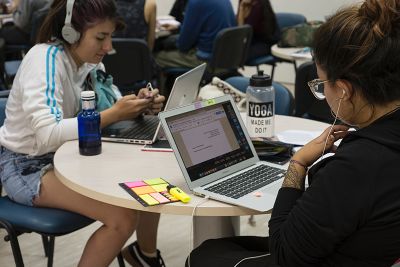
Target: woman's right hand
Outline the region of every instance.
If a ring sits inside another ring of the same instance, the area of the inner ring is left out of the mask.
[[[337,140],[344,138],[349,132],[348,131],[349,127],[342,125],[334,125],[331,131],[331,127],[329,127],[319,136],[308,143],[302,148],[297,152],[296,151],[295,155],[291,158],[301,163],[306,166],[310,166],[324,154],[330,152],[335,152],[336,148],[334,144]]]
[[[121,120],[127,120],[135,118],[139,116],[151,107],[152,99],[150,98],[140,98],[134,94],[130,94],[132,95],[127,95],[118,100],[113,106],[112,108],[111,108],[116,115],[118,121]]]
[[[151,107],[152,102],[153,98],[141,98],[133,94],[124,96],[117,101],[113,106],[101,112],[101,128],[107,127],[109,125],[122,120],[128,120],[133,119],[139,116]]]

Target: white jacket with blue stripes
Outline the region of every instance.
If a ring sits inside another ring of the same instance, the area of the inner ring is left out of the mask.
[[[6,107],[6,119],[0,130],[0,144],[11,151],[32,155],[40,155],[51,152],[55,152],[63,143],[69,140],[77,139],[78,135],[77,116],[80,106],[80,93],[83,89],[83,84],[89,72],[94,68],[105,69],[102,63],[97,65],[85,63],[78,69],[66,49],[60,44],[39,44],[31,48],[24,58],[16,75]]]

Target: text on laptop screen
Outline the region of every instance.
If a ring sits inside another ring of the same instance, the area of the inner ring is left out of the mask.
[[[253,157],[253,155],[231,103],[228,101],[167,118],[166,121],[171,133],[191,180],[194,181],[200,178],[218,171],[235,164]]]

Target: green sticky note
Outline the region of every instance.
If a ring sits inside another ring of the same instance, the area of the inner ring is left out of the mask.
[[[167,182],[165,181],[161,178],[156,178],[154,179],[150,179],[144,180],[145,183],[149,185],[152,185],[163,184]]]
[[[215,103],[215,99],[209,99],[205,101],[205,103],[207,106],[210,105],[214,105]]]

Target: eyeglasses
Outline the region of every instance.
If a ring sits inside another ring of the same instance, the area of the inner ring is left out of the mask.
[[[313,80],[308,82],[308,85],[311,91],[315,97],[319,100],[324,100],[325,98],[324,87],[324,83],[329,82],[329,80],[325,80],[315,79]]]

